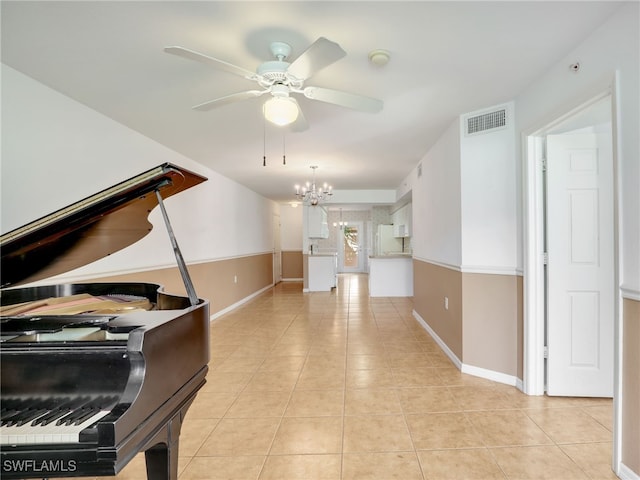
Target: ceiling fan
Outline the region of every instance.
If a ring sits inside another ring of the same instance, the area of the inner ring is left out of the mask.
[[[304,86],[304,82],[317,72],[344,57],[346,53],[338,44],[321,36],[290,64],[287,60],[292,51],[290,45],[282,42],[271,42],[270,49],[275,59],[260,64],[255,72],[180,46],[172,46],[164,48],[165,52],[188,59],[198,61],[224,71],[241,76],[249,80],[257,82],[261,89],[249,90],[231,94],[193,106],[195,110],[205,111],[235,102],[270,94],[271,98],[263,106],[265,118],[279,125],[291,125],[292,130],[299,131],[307,129],[308,125],[297,101],[291,94],[301,94],[308,98],[364,112],[375,113],[382,109],[383,102],[377,99],[337,90],[313,86]]]

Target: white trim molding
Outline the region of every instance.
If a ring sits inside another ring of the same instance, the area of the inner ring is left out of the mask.
[[[622,462],[619,464],[619,468],[617,474],[621,480],[640,480],[640,475],[638,474],[637,474],[628,467],[623,463]]]
[[[517,387],[522,391],[522,381],[514,376],[470,365],[464,364],[446,344],[414,309],[412,314],[418,322],[429,334],[459,370],[463,373],[482,378],[499,383]]]
[[[516,387],[518,386],[519,379],[514,376],[491,370],[469,365],[463,363],[461,371],[463,373],[486,379],[496,382]]]
[[[462,368],[462,363],[458,357],[455,354],[427,323],[414,309],[412,313],[414,317],[427,332],[436,342],[444,352],[459,370],[463,369]]]
[[[462,273],[490,274],[497,275],[502,275],[523,276],[523,269],[513,266],[470,265],[460,265],[460,266],[416,256],[412,259]]]
[[[640,290],[636,288],[633,288],[622,285],[620,288],[620,290],[622,298],[630,300],[639,301],[640,301]]]
[[[242,305],[246,303],[257,296],[270,289],[275,285],[271,284],[263,288],[225,308],[210,315],[210,322],[212,322],[220,317]]]
[[[462,273],[486,274],[497,275],[502,275],[515,276],[522,275],[522,273],[519,273],[517,267],[497,266],[478,266],[464,265],[459,268]]]
[[[414,254],[413,259],[417,260],[422,262],[431,264],[451,270],[459,272],[461,272],[461,270],[460,266],[455,265],[437,261],[430,259],[425,258],[416,256]]]

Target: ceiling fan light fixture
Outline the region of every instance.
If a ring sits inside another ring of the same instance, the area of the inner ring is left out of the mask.
[[[273,97],[265,102],[263,109],[265,118],[269,121],[279,126],[283,126],[291,124],[297,119],[299,111],[298,112],[298,107],[294,100],[289,97]]]

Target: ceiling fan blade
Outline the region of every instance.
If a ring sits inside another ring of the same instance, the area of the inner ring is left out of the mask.
[[[289,97],[296,105],[298,109],[298,116],[294,122],[290,126],[291,131],[295,132],[299,132],[307,130],[309,126],[304,115],[302,110],[298,102],[293,97]]]
[[[309,99],[321,101],[368,113],[376,113],[383,109],[383,102],[377,99],[326,88],[318,87],[305,87],[302,92]]]
[[[180,46],[171,46],[163,48],[165,52],[171,54],[184,58],[200,62],[221,70],[253,80],[260,78],[256,73],[226,62]]]
[[[323,37],[321,37],[312,44],[288,67],[287,72],[300,80],[304,80],[310,78],[314,73],[344,57],[346,53],[338,44]]]
[[[257,97],[262,95],[268,92],[270,90],[250,90],[229,95],[205,102],[201,104],[192,107],[193,109],[201,111],[206,111],[228,104]]]

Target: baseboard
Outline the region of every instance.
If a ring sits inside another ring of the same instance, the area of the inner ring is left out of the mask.
[[[282,278],[281,281],[284,282],[300,282],[304,280],[303,278]]]
[[[469,374],[478,377],[487,379],[496,382],[512,386],[517,386],[518,379],[514,376],[470,365],[464,364],[463,362],[461,370],[463,374],[464,373]]]
[[[444,352],[460,371],[462,367],[462,363],[460,360],[455,354],[427,323],[414,309],[412,313],[414,317],[436,342]]]
[[[210,321],[213,321],[229,312],[246,303],[257,296],[273,287],[273,283],[263,288],[225,308],[210,315]]]
[[[640,475],[631,470],[631,469],[624,464],[620,462],[619,470],[617,474],[621,480],[640,480]]]
[[[523,381],[514,376],[470,365],[464,364],[418,313],[414,309],[412,314],[418,322],[429,334],[459,370],[463,373],[490,380],[495,382],[517,387],[522,391],[523,387]]]

